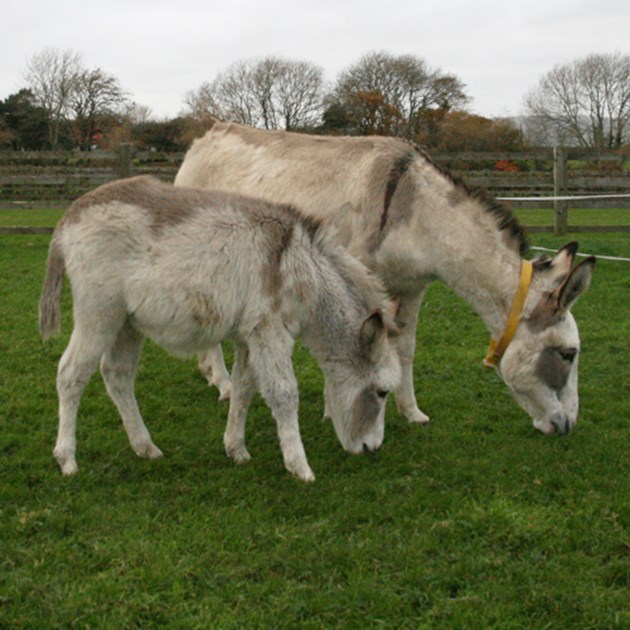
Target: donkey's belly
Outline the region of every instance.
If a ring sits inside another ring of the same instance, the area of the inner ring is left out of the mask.
[[[193,327],[186,329],[169,327],[161,328],[132,320],[133,325],[138,331],[171,354],[180,357],[187,357],[205,351],[221,342],[226,337],[215,329]]]
[[[198,296],[192,296],[187,292],[165,292],[142,296],[136,294],[132,300],[127,300],[130,320],[133,326],[142,334],[173,354],[180,356],[187,356],[197,353],[217,344],[227,337],[232,327],[231,322],[225,321],[209,303]]]

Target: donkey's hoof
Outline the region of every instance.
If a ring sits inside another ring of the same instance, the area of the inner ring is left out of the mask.
[[[54,453],[56,459],[61,469],[61,471],[64,476],[68,476],[76,474],[78,470],[76,459],[72,456],[65,455]]]
[[[55,448],[53,454],[59,465],[62,475],[73,475],[80,469],[77,465],[77,461],[74,455],[74,451],[69,452],[64,450]]]
[[[76,462],[72,461],[73,462],[67,462],[61,466],[61,471],[64,476],[70,476],[75,474],[79,471]]]
[[[157,459],[164,456],[162,452],[155,444],[151,443],[141,445],[134,448],[135,453],[140,457],[146,459]]]
[[[217,386],[219,390],[219,401],[228,401],[231,397],[231,383],[227,383],[220,386]]]
[[[219,392],[219,401],[228,401],[231,397],[231,381],[228,379],[214,379],[211,373],[206,376],[207,383],[211,387],[216,387]]]
[[[425,414],[417,407],[409,412],[402,412],[410,423],[426,425],[430,422],[430,418]]]
[[[294,476],[302,481],[309,482],[315,481],[315,475],[307,463],[300,465],[295,465],[287,464],[286,467],[289,472]]]
[[[251,456],[245,447],[245,446],[234,447],[230,447],[226,445],[225,448],[227,456],[231,458],[235,463],[240,465],[248,462],[251,460]]]
[[[246,463],[250,461],[251,460],[251,456],[247,450],[243,449],[242,451],[237,454],[236,453],[233,457],[233,461],[237,464],[241,465]]]
[[[314,482],[315,480],[315,476],[311,469],[309,468],[308,470],[296,475],[299,479],[305,482]]]

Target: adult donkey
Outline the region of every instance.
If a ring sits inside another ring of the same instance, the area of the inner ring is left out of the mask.
[[[176,179],[176,185],[223,189],[295,205],[307,215],[328,221],[336,231],[338,242],[382,278],[390,294],[400,302],[396,321],[402,333],[396,340],[403,369],[401,382],[395,393],[399,410],[412,422],[428,422],[428,417],[418,408],[413,387],[413,364],[417,318],[424,290],[433,279],[441,279],[470,303],[484,321],[493,339],[485,364],[495,367],[540,431],[565,434],[575,425],[578,409],[577,381],[579,334],[569,308],[590,283],[595,261],[592,257],[572,269],[577,243],[566,245],[553,259],[523,260],[527,248],[522,227],[506,208],[479,191],[472,191],[438,167],[417,147],[401,139],[378,137],[322,137],[275,131],[262,131],[234,124],[217,123],[203,138],[196,140],[187,154]],[[219,347],[200,361],[210,380],[228,394],[228,378]]]
[[[57,227],[49,248],[48,269],[40,302],[40,330],[45,338],[59,329],[61,288],[65,269],[71,281],[74,307],[74,330],[60,362],[57,379],[60,408],[59,432],[54,452],[64,474],[76,473],[76,417],[81,395],[99,361],[106,388],[119,411],[134,452],[143,457],[160,457],[139,412],[134,393],[134,380],[143,338],[148,337],[174,354],[191,354],[215,345],[228,336],[236,339],[232,394],[224,442],[227,453],[239,463],[249,459],[244,438],[246,411],[257,385],[275,417],[286,469],[305,481],[315,479],[306,458],[298,426],[298,390],[291,362],[292,344],[298,332],[317,359],[327,379],[328,402],[337,435],[346,451],[376,450],[382,443],[384,430],[384,405],[387,391],[397,386],[400,375],[399,359],[387,336],[397,331],[384,310],[386,296],[379,281],[340,247],[327,241],[318,222],[300,215],[293,208],[228,194],[176,188],[143,176],[106,185],[76,200]]]

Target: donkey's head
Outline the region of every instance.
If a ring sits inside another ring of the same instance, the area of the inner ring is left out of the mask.
[[[365,319],[361,325],[349,356],[328,365],[326,377],[325,395],[326,415],[331,417],[337,435],[344,449],[353,453],[377,450],[382,444],[384,436],[384,421],[385,405],[388,392],[396,388],[399,382],[401,373],[398,355],[389,339],[389,335],[396,334],[395,326],[379,311],[375,311]]]
[[[543,258],[533,262],[533,276],[525,308],[514,336],[497,365],[497,369],[513,393],[520,406],[532,417],[535,428],[547,434],[557,433],[566,435],[576,423],[578,411],[578,363],[580,343],[577,325],[569,310],[577,299],[589,286],[596,260],[591,256],[572,269],[573,262],[577,249],[577,243],[571,243],[559,251],[553,259]]]

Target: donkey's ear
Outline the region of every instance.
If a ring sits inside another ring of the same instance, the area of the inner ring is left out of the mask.
[[[552,259],[543,258],[533,261],[535,272],[545,279],[545,283],[549,291],[553,291],[563,285],[569,276],[578,247],[578,242],[570,242],[558,251]]]
[[[557,291],[558,295],[557,300],[559,310],[563,312],[569,310],[579,297],[590,285],[596,261],[595,257],[591,256],[576,266],[562,285]]]
[[[578,250],[578,243],[574,241],[569,243],[559,250],[552,260],[551,265],[556,272],[565,273],[569,273]]]
[[[550,326],[559,317],[571,308],[580,295],[589,287],[596,261],[595,257],[591,256],[575,267],[564,280],[561,285],[551,292],[545,292],[537,305],[532,311],[528,319],[530,323],[542,327]]]
[[[375,357],[380,350],[387,335],[387,332],[383,317],[380,311],[373,311],[364,321],[361,326],[360,333],[360,340],[362,349],[366,355],[371,358]]]
[[[568,259],[568,263],[570,266],[572,265],[578,250],[579,246],[578,242],[572,241],[560,249],[554,257],[553,260],[553,265],[558,264],[564,259]]]

